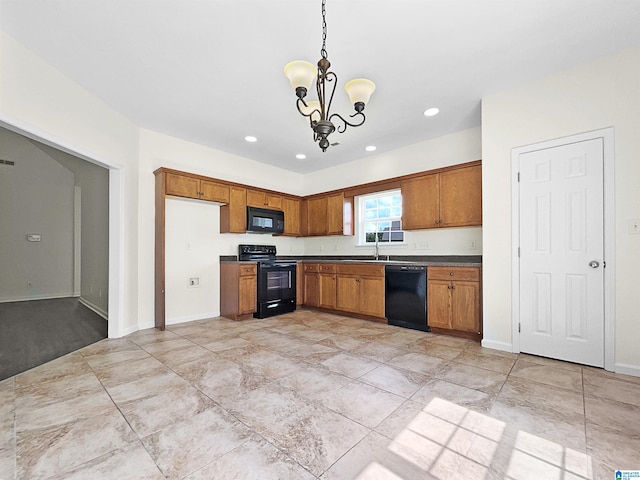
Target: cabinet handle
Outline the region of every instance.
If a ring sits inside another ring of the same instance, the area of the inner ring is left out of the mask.
[[[450,272],[449,274],[450,276],[454,276],[454,272]]]

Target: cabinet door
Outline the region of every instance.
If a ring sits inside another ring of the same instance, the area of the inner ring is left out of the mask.
[[[439,280],[429,280],[427,283],[428,325],[434,327],[452,329],[451,318],[451,282]]]
[[[201,180],[200,185],[200,191],[202,194],[200,198],[203,200],[212,201],[223,203],[229,203],[229,186],[224,184],[205,180]]]
[[[340,193],[327,196],[326,233],[329,235],[339,235],[343,234],[344,212],[344,194]]]
[[[305,272],[304,277],[304,303],[305,305],[317,307],[320,303],[320,298],[319,273],[309,273]]]
[[[478,282],[453,282],[452,299],[452,328],[457,330],[476,333],[480,333],[480,294]]]
[[[283,197],[278,195],[273,194],[265,193],[265,207],[268,208],[280,210],[284,207],[282,207]]]
[[[196,178],[168,173],[166,175],[166,194],[169,195],[178,196],[197,199],[200,198],[199,194],[200,180]]]
[[[325,235],[327,231],[327,197],[320,197],[306,200],[307,204],[307,231],[310,236]]]
[[[244,314],[256,312],[257,302],[257,277],[252,275],[247,276],[239,276],[239,314]]]
[[[359,302],[359,312],[363,314],[383,318],[385,315],[384,301],[385,293],[385,282],[384,277],[375,277],[361,276],[359,279],[359,290],[358,294]]]
[[[246,233],[246,189],[239,187],[231,186],[229,189],[229,203],[220,208],[220,229],[221,233]]]
[[[438,174],[433,174],[405,181],[401,183],[402,204],[402,226],[403,230],[409,230],[433,228],[438,227],[439,219],[439,187]]]
[[[265,208],[265,193],[261,191],[246,189],[246,203],[248,206],[252,206],[261,208]]]
[[[337,275],[336,284],[336,308],[339,310],[353,312],[357,312],[359,307],[358,282],[358,277],[350,275]]]
[[[300,200],[288,198],[282,198],[282,209],[284,213],[285,221],[285,226],[284,235],[298,236],[301,235],[301,224],[300,220],[301,216],[301,204]]]
[[[246,202],[248,206],[252,206],[261,208],[282,209],[282,198],[281,196],[257,190],[247,189],[246,196]]]
[[[319,306],[326,308],[332,308],[332,309],[336,307],[336,274],[319,274],[320,289],[320,293]]]
[[[474,166],[440,173],[440,227],[482,225],[482,177],[481,166]]]

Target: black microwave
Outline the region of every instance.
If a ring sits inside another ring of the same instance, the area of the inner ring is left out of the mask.
[[[252,232],[273,233],[280,234],[284,232],[284,212],[277,210],[266,209],[248,206],[247,209],[247,231]]]

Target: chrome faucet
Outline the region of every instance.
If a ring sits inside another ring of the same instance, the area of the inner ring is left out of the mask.
[[[374,259],[377,261],[379,258],[379,247],[378,238],[378,234],[377,232],[374,234],[375,238],[375,248]]]

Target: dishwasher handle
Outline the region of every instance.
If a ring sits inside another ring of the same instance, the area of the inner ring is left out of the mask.
[[[400,272],[404,271],[413,272],[418,272],[425,271],[427,267],[419,265],[385,265],[385,271],[390,272]]]

